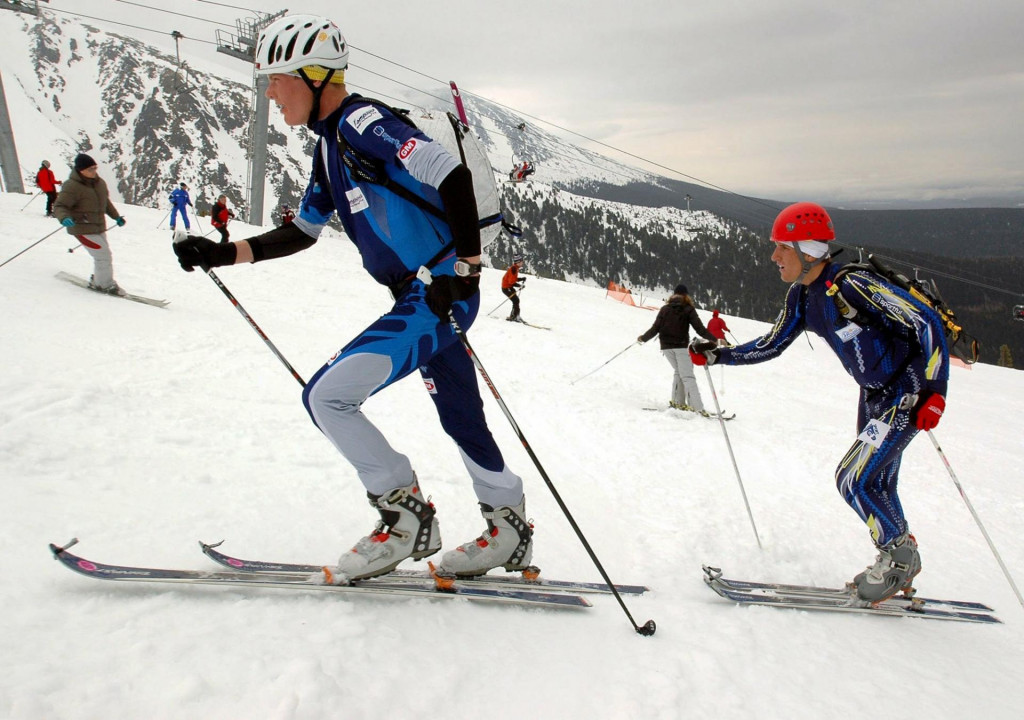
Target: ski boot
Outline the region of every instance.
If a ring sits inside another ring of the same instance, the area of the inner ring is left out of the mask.
[[[90,276],[88,287],[88,289],[106,294],[117,296],[123,296],[125,292],[117,283],[112,281],[111,285],[106,287],[102,287],[95,284],[94,280],[94,276]]]
[[[368,495],[371,506],[377,509],[381,517],[374,530],[367,536],[359,540],[353,548],[341,556],[336,567],[328,569],[328,581],[332,583],[331,574],[341,575],[337,580],[342,582],[374,577],[388,573],[408,557],[417,560],[434,554],[441,549],[441,538],[434,505],[423,498],[416,479],[412,483],[381,496]]]
[[[900,592],[913,593],[912,582],[922,568],[916,539],[907,531],[886,545],[878,547],[879,554],[874,564],[856,576],[851,585],[858,599],[873,604],[886,600]]]
[[[525,496],[517,507],[505,506],[495,508],[480,502],[482,516],[487,521],[487,529],[480,537],[444,554],[441,561],[441,570],[463,578],[482,575],[499,566],[509,571],[524,570],[529,567],[532,556],[532,525],[525,519]]]

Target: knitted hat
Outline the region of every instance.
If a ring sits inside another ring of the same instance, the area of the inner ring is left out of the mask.
[[[50,167],[50,162],[47,160],[43,160],[41,164],[43,167],[48,168]]]
[[[683,284],[679,284],[675,287],[674,294],[679,295],[688,295],[688,291],[687,287]]]
[[[73,166],[76,171],[79,171],[97,166],[97,164],[93,158],[86,154],[82,153],[77,155],[74,160]]]

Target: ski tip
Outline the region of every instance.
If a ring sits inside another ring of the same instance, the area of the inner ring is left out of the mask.
[[[51,543],[49,545],[51,552],[56,559],[61,554],[78,543],[79,541],[77,537],[73,538],[62,546]]]

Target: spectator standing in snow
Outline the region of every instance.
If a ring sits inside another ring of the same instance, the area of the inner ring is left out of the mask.
[[[502,278],[501,285],[501,290],[512,302],[512,310],[510,314],[506,319],[509,321],[521,321],[520,312],[520,300],[518,292],[525,284],[525,278],[519,278],[519,272],[523,264],[523,255],[514,255],[513,262],[508,268]]]
[[[74,159],[73,170],[54,203],[54,213],[69,234],[77,238],[94,259],[94,270],[89,282],[92,289],[112,294],[122,294],[113,277],[112,256],[106,234],[104,215],[113,219],[119,227],[124,227],[125,221],[110,200],[105,181],[99,177],[97,163],[88,155],[80,154]]]
[[[725,336],[725,332],[731,332],[724,321],[719,315],[719,310],[713,310],[713,315],[707,326],[708,331],[717,339],[718,346],[724,346],[729,344]]]
[[[942,417],[947,389],[949,357],[942,320],[931,308],[872,272],[850,271],[837,278],[841,266],[831,262],[828,243],[836,238],[831,218],[822,206],[802,201],[783,209],[774,222],[771,237],[774,247],[771,258],[779,268],[781,279],[790,285],[782,311],[768,333],[755,340],[733,347],[717,348],[713,343],[694,343],[690,352],[696,364],[744,365],[762,362],[779,356],[806,328],[821,336],[860,387],[857,429],[859,434],[834,473],[838,490],[868,527],[878,552],[876,563],[854,577],[853,584],[857,598],[866,603],[879,602],[912,587],[912,581],[922,568],[917,542],[910,531],[896,490],[903,451],[919,431],[933,429]],[[798,392],[828,392],[828,388],[800,388]],[[794,441],[802,441],[797,431]]]
[[[283,205],[281,209],[281,213],[280,217],[281,221],[281,226],[289,225],[293,222],[295,218],[295,214],[288,205]]]
[[[444,431],[457,443],[487,526],[482,535],[443,554],[441,569],[463,576],[480,575],[497,566],[511,571],[528,567],[532,554],[532,529],[527,520],[522,480],[507,467],[486,423],[474,365],[452,328],[451,317],[466,331],[479,312],[480,233],[471,173],[459,159],[384,106],[348,92],[344,82],[349,49],[337,26],[326,17],[291,14],[272,23],[260,33],[255,60],[257,74],[270,75],[266,94],[282,112],[285,124],[309,127],[318,138],[312,157],[310,181],[295,221],[258,236],[224,245],[193,235],[173,246],[183,269],[267,261],[311,248],[335,211],[370,276],[390,289],[396,304],[340,350],[306,384],[302,399],[312,420],[355,469],[380,520],[375,529],[343,554],[326,579],[358,579],[386,574],[408,558],[421,559],[441,550],[441,538],[435,508],[423,495],[409,458],[395,450],[361,410],[370,396],[418,370],[431,396]],[[378,165],[393,183],[432,203],[444,213],[444,221],[342,161],[344,151]]]
[[[221,237],[220,243],[225,243],[229,242],[229,232],[227,228],[229,220],[234,218],[235,216],[232,210],[228,209],[226,195],[221,195],[213,206],[211,212],[211,223],[217,230]]]
[[[662,353],[673,370],[672,396],[669,405],[674,408],[693,411],[708,417],[695,378],[693,366],[687,349],[689,344],[691,326],[695,332],[713,342],[717,339],[705,327],[695,308],[685,285],[679,284],[659,312],[651,328],[636,339],[643,344],[655,336],[659,337]]]
[[[42,192],[46,194],[47,200],[45,214],[48,217],[53,217],[53,205],[57,198],[57,191],[56,186],[62,184],[61,181],[56,180],[54,174],[50,168],[50,164],[48,160],[43,160],[36,176],[36,183]]]
[[[182,182],[179,187],[174,190],[170,193],[169,199],[172,205],[170,220],[170,227],[173,232],[176,227],[176,216],[180,213],[186,231],[190,230],[190,222],[187,211],[187,207],[192,205],[188,190],[186,183]]]

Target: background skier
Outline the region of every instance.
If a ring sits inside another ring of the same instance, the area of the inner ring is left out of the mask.
[[[97,163],[87,154],[79,154],[74,161],[72,173],[64,184],[54,205],[54,213],[69,234],[77,238],[94,259],[94,270],[90,282],[90,288],[112,294],[121,294],[121,290],[113,278],[112,255],[106,236],[104,214],[113,219],[119,227],[125,226],[125,220],[111,202],[106,184],[98,175]]]
[[[57,198],[57,191],[56,186],[62,184],[61,181],[55,179],[55,175],[50,168],[50,164],[48,160],[43,160],[36,176],[36,183],[42,192],[46,194],[47,198],[45,213],[46,217],[53,217],[53,205]]]
[[[227,243],[229,240],[229,232],[227,228],[229,220],[235,217],[233,211],[228,209],[226,195],[221,195],[211,209],[211,223],[221,236],[220,243]]]
[[[512,302],[512,310],[510,314],[506,319],[509,321],[520,321],[520,301],[518,290],[522,288],[525,283],[525,278],[519,279],[519,272],[523,264],[523,255],[514,255],[513,262],[506,270],[501,281],[501,290]]]
[[[190,230],[190,222],[188,216],[187,207],[192,205],[188,190],[186,183],[182,182],[179,187],[174,190],[170,193],[169,199],[172,205],[170,220],[170,227],[173,231],[176,227],[176,215],[180,213],[186,231]]]
[[[717,309],[713,311],[712,317],[707,324],[707,329],[717,340],[718,346],[724,346],[729,344],[725,336],[725,332],[731,332],[724,320],[719,316],[719,312]]]
[[[691,410],[707,416],[694,374],[693,365],[687,349],[690,339],[690,329],[714,343],[715,338],[704,325],[695,308],[685,285],[679,284],[658,313],[652,326],[636,339],[642,344],[658,335],[663,355],[673,369],[673,380],[670,406],[678,409]]]

